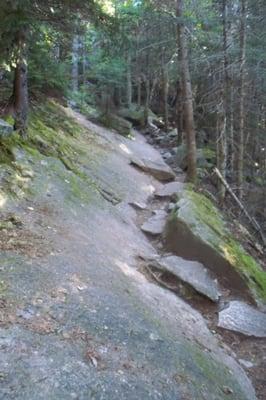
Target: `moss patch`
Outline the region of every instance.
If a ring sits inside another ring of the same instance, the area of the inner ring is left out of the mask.
[[[177,203],[176,210],[172,217],[177,218],[185,223],[191,230],[195,236],[212,247],[216,251],[241,275],[255,298],[259,302],[266,303],[266,274],[252,256],[249,255],[240,244],[234,239],[225,222],[220,212],[211,201],[204,195],[195,192],[188,188],[182,193]]]
[[[1,139],[0,144],[0,162],[4,167],[0,176],[1,186],[4,192],[11,196],[20,197],[27,193],[32,194],[36,191],[34,186],[38,186],[37,181],[35,185],[29,185],[29,180],[34,178],[34,174],[31,168],[35,168],[38,173],[40,172],[39,164],[45,155],[52,169],[54,164],[49,162],[49,158],[58,159],[62,162],[66,169],[74,173],[72,176],[67,176],[70,180],[68,187],[78,198],[84,200],[86,191],[90,188],[97,191],[97,184],[84,169],[86,165],[94,166],[100,162],[104,156],[104,150],[94,143],[93,148],[91,139],[92,134],[88,129],[84,128],[68,115],[62,106],[52,101],[48,101],[32,108],[29,118],[28,138],[23,139],[15,133],[11,136]],[[61,170],[60,178],[67,178]]]

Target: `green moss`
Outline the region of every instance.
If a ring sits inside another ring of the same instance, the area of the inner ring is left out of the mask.
[[[5,165],[1,170],[1,185],[3,192],[11,196],[20,197],[27,193],[34,193],[34,184],[31,188],[28,181],[30,177],[29,170],[32,168],[28,162],[30,161],[33,168],[37,161],[45,156],[60,160],[67,170],[71,170],[74,174],[72,179],[71,191],[77,193],[80,185],[79,198],[82,197],[82,183],[75,185],[74,180],[76,179],[83,183],[83,189],[93,185],[92,179],[82,171],[84,165],[89,163],[94,164],[95,160],[101,157],[103,151],[95,150],[92,152],[88,151],[89,147],[88,139],[90,132],[77,123],[74,119],[68,116],[63,107],[49,100],[45,103],[34,107],[31,111],[29,118],[28,138],[24,139],[17,134],[12,135],[1,139],[0,144],[0,164]],[[19,151],[19,160],[24,160],[28,165],[21,165],[21,161],[16,162],[16,156]]]
[[[199,226],[202,230],[201,222],[212,231],[224,238],[225,234],[224,230],[225,228],[225,224],[221,216],[219,211],[213,204],[210,199],[203,195],[194,191],[189,188],[184,192],[185,201],[188,200],[189,202],[189,209],[187,210],[191,215],[194,221],[195,227]]]
[[[254,295],[259,297],[262,301],[266,301],[266,273],[262,269],[259,264],[255,261],[253,257],[246,253],[246,252],[240,244],[235,241],[232,237],[228,236],[224,244],[221,245],[220,248],[223,253],[225,257],[234,267],[238,269],[240,273],[244,275],[244,276],[248,282],[250,288],[254,294]]]
[[[208,147],[205,147],[202,149],[203,153],[203,154],[206,159],[206,160],[210,161],[214,161],[216,158],[216,152],[212,149]]]
[[[244,249],[232,236],[220,212],[215,206],[212,201],[202,194],[194,192],[189,188],[182,193],[177,205],[176,216],[187,224],[195,235],[208,244],[228,261],[232,267],[236,269],[246,282],[250,290],[259,302],[266,302],[266,274],[252,256],[247,253]]]
[[[208,387],[212,389],[212,393],[216,393],[217,398],[222,399],[227,399],[229,395],[224,392],[224,387],[229,387],[232,389],[233,393],[237,394],[237,398],[240,399],[246,400],[246,395],[242,391],[237,382],[233,377],[228,367],[221,363],[217,360],[213,358],[210,354],[206,353],[201,349],[194,345],[188,344],[188,350],[187,351],[190,356],[199,372],[197,375],[198,379],[194,380],[194,384],[198,391],[199,387],[200,377],[202,375],[208,383]],[[206,394],[206,385],[204,384],[201,389],[205,389],[204,391]]]

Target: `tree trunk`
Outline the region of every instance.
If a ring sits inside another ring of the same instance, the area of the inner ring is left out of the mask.
[[[181,68],[181,79],[183,87],[184,101],[184,109],[185,129],[187,148],[188,169],[187,170],[187,180],[190,182],[195,183],[197,178],[196,159],[196,142],[194,122],[193,102],[193,98],[190,75],[188,57],[187,41],[184,24],[182,20],[183,18],[183,0],[176,0],[176,15],[178,19],[177,31],[179,50],[180,54]]]
[[[28,98],[27,62],[26,35],[26,28],[21,28],[18,32],[16,36],[16,64],[14,76],[13,90],[14,110],[14,118],[15,120],[14,129],[18,131],[21,136],[24,137],[27,135],[28,104],[29,103]]]
[[[79,87],[79,36],[76,34],[75,33],[73,37],[72,48],[72,90],[75,92],[77,92]]]
[[[177,86],[177,92],[176,111],[176,125],[178,136],[178,141],[177,145],[179,146],[180,145],[183,143],[183,95],[182,86],[180,81],[179,79]]]
[[[217,129],[217,167],[221,173],[222,177],[226,180],[226,162],[227,158],[226,131],[227,123],[225,111],[224,106],[219,114],[218,112]],[[221,205],[223,205],[225,196],[225,188],[221,181],[219,179],[218,184],[218,195]]]
[[[142,85],[141,78],[140,76],[137,80],[137,106],[139,110],[141,107],[141,93]]]
[[[85,88],[86,82],[86,76],[88,63],[87,58],[86,47],[85,34],[82,38],[82,81]]]
[[[149,111],[150,95],[150,82],[148,78],[146,76],[145,79],[145,84],[146,96],[145,100],[144,115],[144,126],[147,126],[148,124]]]
[[[228,125],[229,131],[229,147],[228,151],[229,157],[229,168],[232,181],[234,181],[235,171],[235,140],[234,135],[235,137],[234,128],[234,93],[233,84],[234,80],[232,74],[233,74],[233,70],[231,67],[231,75],[230,96],[230,109],[228,119],[229,117],[229,127]]]
[[[241,0],[241,7],[240,30],[240,83],[239,116],[239,131],[238,140],[237,163],[237,179],[238,195],[241,200],[243,197],[243,175],[244,153],[244,139],[245,117],[245,111],[244,107],[245,99],[245,74],[246,52],[246,26],[247,4],[247,0]]]
[[[132,84],[131,67],[131,57],[130,50],[128,50],[127,55],[127,91],[127,107],[130,108],[132,104]]]
[[[217,155],[217,166],[221,173],[223,178],[226,179],[227,171],[227,145],[228,123],[228,119],[230,104],[230,80],[228,68],[229,68],[228,51],[229,46],[228,35],[228,7],[227,0],[223,0],[223,64],[223,78],[222,101],[222,109],[219,117],[219,112],[218,114],[218,122]],[[220,203],[223,204],[225,196],[225,187],[219,179],[218,184],[218,190]]]
[[[168,105],[168,101],[169,83],[169,79],[167,67],[168,66],[164,65],[162,67],[163,86],[163,96],[164,114],[164,119],[165,131],[167,132],[169,128],[169,120]]]

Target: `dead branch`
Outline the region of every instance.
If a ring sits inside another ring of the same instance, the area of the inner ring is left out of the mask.
[[[266,240],[263,233],[261,228],[257,221],[249,214],[247,210],[244,206],[243,204],[233,191],[226,180],[223,177],[221,173],[218,169],[219,168],[215,167],[214,172],[220,180],[232,198],[244,214],[252,226],[259,235],[261,239],[264,246],[266,246]]]

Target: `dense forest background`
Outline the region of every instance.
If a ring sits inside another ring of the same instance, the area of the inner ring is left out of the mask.
[[[237,212],[229,200],[224,186],[213,171],[215,165],[252,217],[266,230],[265,212],[266,154],[266,110],[265,106],[266,84],[266,26],[265,22],[266,4],[264,0],[179,0],[162,2],[139,0],[59,1],[0,0],[0,93],[1,117],[13,124],[23,140],[27,140],[27,127],[31,108],[47,96],[54,97],[79,110],[90,118],[111,126],[114,120],[121,124],[118,116],[125,117],[147,133],[159,130],[161,135],[171,139],[172,155],[176,159],[185,153],[186,161],[178,162],[187,173],[188,181],[201,184],[222,204]]]

